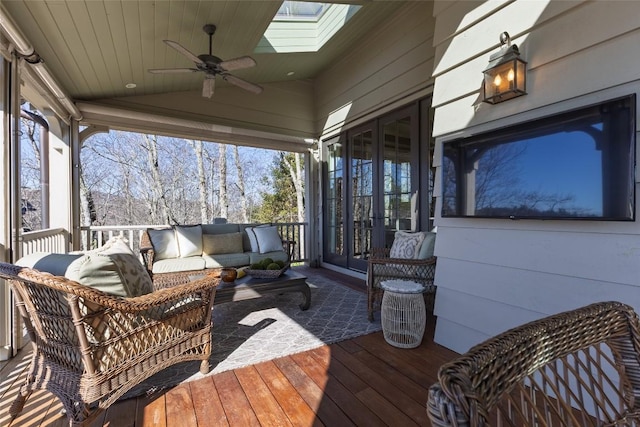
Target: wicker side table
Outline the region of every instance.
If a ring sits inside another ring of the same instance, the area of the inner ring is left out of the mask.
[[[401,348],[414,348],[420,345],[423,338],[426,322],[426,309],[423,294],[425,286],[416,282],[405,280],[388,280],[380,283],[380,287],[385,291],[382,299],[381,310],[381,320],[384,339],[391,345]]]

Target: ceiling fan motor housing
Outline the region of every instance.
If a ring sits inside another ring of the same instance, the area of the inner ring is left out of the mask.
[[[199,68],[205,71],[213,69],[218,72],[221,72],[218,65],[222,62],[222,59],[216,56],[208,54],[201,54],[197,56],[202,62],[206,64],[206,67],[201,64],[196,64]]]

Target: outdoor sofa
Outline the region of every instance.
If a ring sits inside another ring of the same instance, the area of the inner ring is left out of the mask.
[[[153,275],[178,272],[201,271],[226,267],[242,267],[270,258],[276,261],[289,262],[295,243],[281,238],[276,226],[265,224],[260,225],[248,224],[225,223],[220,224],[176,225],[169,228],[148,229],[144,231],[141,237],[140,251],[147,270]]]

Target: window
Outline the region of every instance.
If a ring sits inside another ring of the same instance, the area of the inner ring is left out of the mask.
[[[519,219],[531,218],[552,219],[566,218],[581,219],[634,220],[635,204],[635,95],[593,106],[446,143],[443,148],[443,217],[489,217]]]

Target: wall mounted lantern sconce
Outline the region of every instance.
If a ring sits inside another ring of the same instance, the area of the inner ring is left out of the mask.
[[[483,87],[483,101],[492,104],[496,104],[526,94],[526,66],[527,62],[520,58],[520,53],[516,44],[512,45],[508,32],[503,32],[500,36],[500,41],[502,45],[500,51],[490,56],[489,64],[483,72],[484,76]]]

